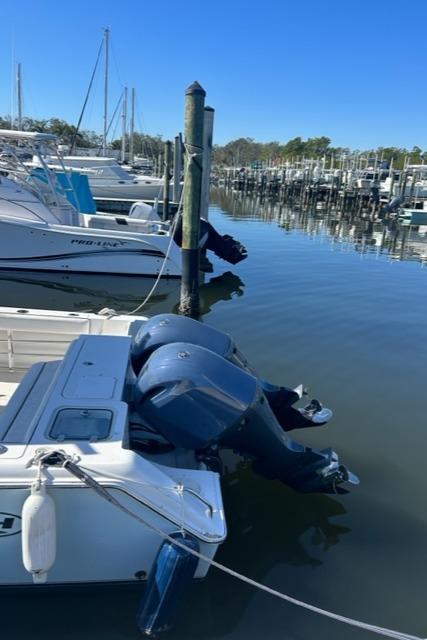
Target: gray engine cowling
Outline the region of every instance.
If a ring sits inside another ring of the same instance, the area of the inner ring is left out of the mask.
[[[160,347],[154,351],[140,372],[135,389],[135,408],[149,427],[157,430],[170,442],[175,446],[189,449],[203,448],[219,441],[225,432],[237,426],[247,410],[253,403],[258,392],[258,384],[256,378],[208,349],[193,344],[175,342]]]
[[[137,333],[133,342],[131,357],[134,370],[138,373],[151,354],[160,347],[171,343],[184,342],[204,347],[224,358],[231,361],[240,366],[247,366],[247,363],[236,347],[235,343],[229,335],[214,328],[187,317],[173,314],[159,314],[150,319]]]

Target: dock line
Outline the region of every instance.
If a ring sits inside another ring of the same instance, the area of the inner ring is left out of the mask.
[[[33,464],[52,466],[61,466],[115,507],[150,529],[162,538],[172,544],[182,549],[219,570],[259,590],[285,601],[333,620],[383,636],[399,640],[427,640],[418,636],[413,635],[364,622],[326,610],[283,593],[246,576],[222,564],[187,546],[146,521],[140,516],[129,509],[113,496],[106,488],[101,485],[81,466],[70,456],[59,450],[49,450],[39,450],[33,460]]]

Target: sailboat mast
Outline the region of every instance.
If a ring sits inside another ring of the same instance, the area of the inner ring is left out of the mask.
[[[127,94],[128,90],[126,86],[124,89],[123,101],[122,122],[122,134],[121,157],[121,162],[124,163],[126,159],[126,141],[127,119]]]
[[[17,124],[17,128],[20,132],[22,129],[22,90],[21,67],[21,63],[17,63],[17,75],[16,79],[17,83],[17,101],[18,111]]]
[[[132,88],[131,95],[131,108],[130,131],[129,155],[129,164],[133,165],[134,159],[134,126],[135,104],[135,90],[136,89]]]
[[[104,41],[105,63],[104,88],[104,117],[103,122],[104,126],[103,131],[103,155],[105,156],[107,152],[107,140],[108,118],[108,91],[109,59],[109,38],[110,30],[108,27],[104,29]]]

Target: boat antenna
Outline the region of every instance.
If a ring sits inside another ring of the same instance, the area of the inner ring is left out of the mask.
[[[104,87],[104,118],[103,147],[103,155],[106,156],[107,145],[108,111],[108,77],[109,55],[109,40],[110,30],[107,26],[104,30],[104,40],[105,64]]]
[[[131,93],[131,112],[130,125],[129,148],[129,164],[133,165],[134,159],[134,126],[135,104],[135,90],[136,89],[132,88]]]
[[[126,143],[127,121],[127,100],[128,88],[125,86],[123,96],[122,119],[122,133],[121,156],[121,162],[124,163],[126,159]]]
[[[16,77],[17,84],[17,103],[18,111],[17,124],[17,128],[20,132],[22,129],[22,88],[21,67],[21,63],[17,63],[17,79]]]
[[[80,128],[85,111],[89,97],[93,84],[96,72],[100,58],[103,46],[103,40],[102,40],[99,48],[97,57],[88,88],[82,109],[79,118],[76,128],[74,132],[70,148],[70,154],[72,155]]]
[[[11,74],[10,78],[11,82],[10,105],[10,127],[13,131],[14,127],[14,119],[15,97],[15,85],[14,81],[15,67],[15,33],[14,29],[12,33],[11,52]]]

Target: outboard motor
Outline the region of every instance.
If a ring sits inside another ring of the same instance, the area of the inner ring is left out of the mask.
[[[151,319],[140,328],[134,339],[131,354],[131,358],[134,371],[137,375],[144,364],[153,352],[163,345],[179,342],[183,342],[204,347],[236,365],[255,375],[249,364],[237,347],[231,336],[214,328],[187,317],[170,314],[159,314]],[[303,428],[325,424],[332,417],[332,413],[329,409],[323,408],[319,401],[313,399],[305,408],[294,409],[292,406],[303,396],[303,390],[301,386],[294,390],[283,386],[274,385],[258,378],[260,385],[277,420],[286,431],[297,428]]]
[[[230,263],[235,264],[247,258],[247,249],[238,241],[229,235],[225,235],[221,236],[209,222],[202,218],[200,221],[200,240],[202,248],[213,251],[217,256]],[[175,231],[174,238],[177,244],[181,247],[182,241],[182,216],[180,216]]]
[[[337,455],[331,449],[317,450],[302,446],[287,435],[286,431],[300,425],[299,421],[308,418],[293,408],[291,412],[284,411],[285,423],[279,422],[263,390],[263,383],[247,369],[238,366],[210,350],[198,345],[181,342],[174,342],[160,347],[153,352],[140,371],[135,389],[135,409],[148,429],[158,431],[174,447],[195,450],[202,459],[218,448],[230,448],[240,454],[254,458],[256,470],[272,478],[278,479],[302,491],[336,492],[338,485],[345,481],[356,482],[355,478],[339,462]],[[295,400],[291,390],[286,390],[290,401]],[[297,425],[285,420],[296,419]],[[274,393],[272,389],[266,389],[267,393]]]

